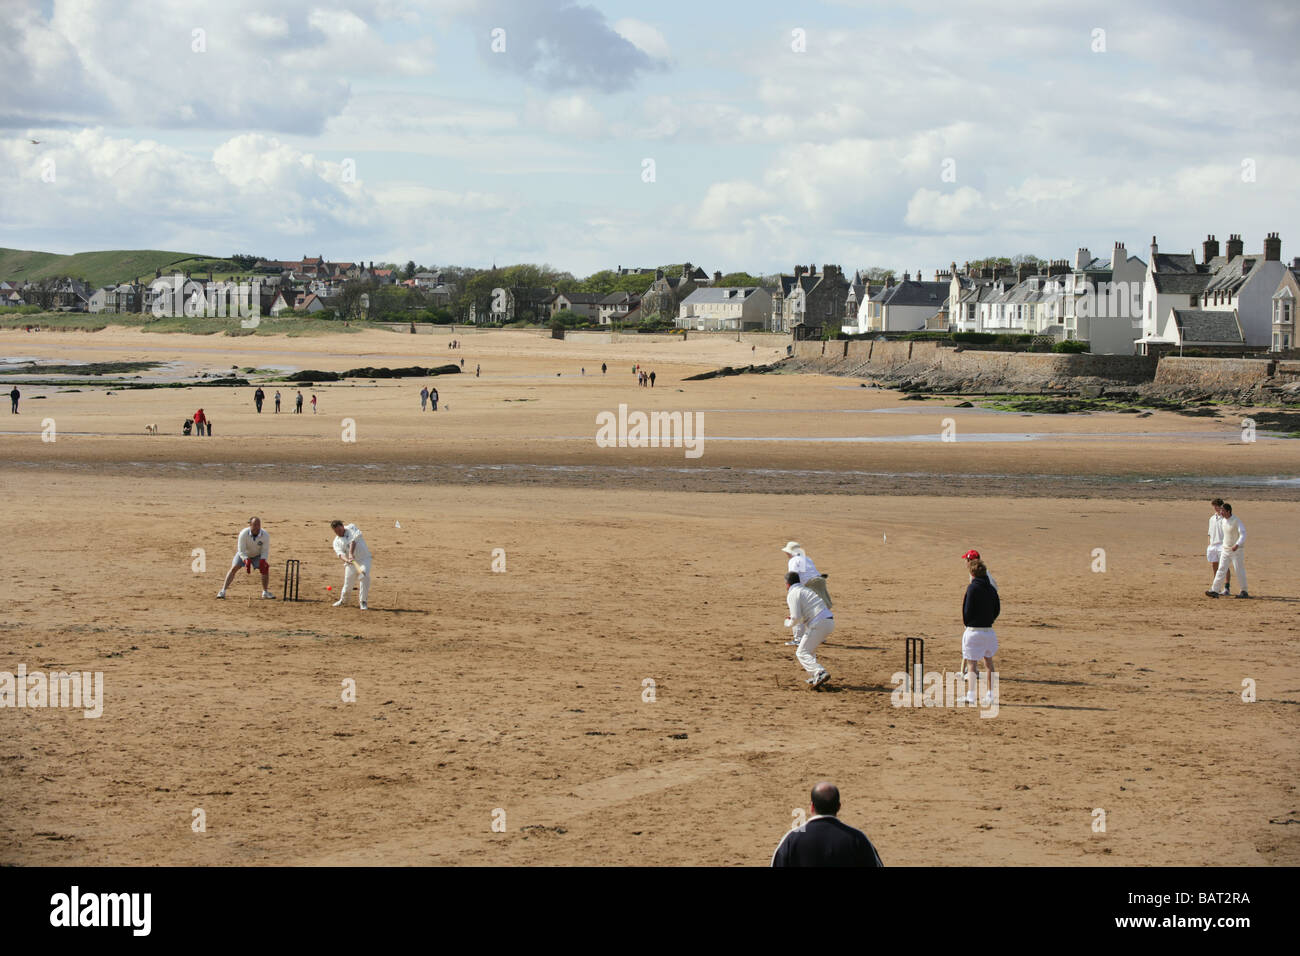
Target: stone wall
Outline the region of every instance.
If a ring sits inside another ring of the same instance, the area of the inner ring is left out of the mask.
[[[1139,356],[1005,352],[962,350],[931,341],[898,341],[880,342],[868,340],[807,341],[795,342],[795,364],[809,371],[877,379],[886,384],[949,391],[1066,389],[1085,384],[1138,385],[1152,381],[1156,367],[1155,359]]]
[[[1200,358],[1167,356],[1161,360],[1154,380],[1157,386],[1179,386],[1233,391],[1254,388],[1269,381],[1276,369],[1277,363],[1267,360],[1212,358]]]

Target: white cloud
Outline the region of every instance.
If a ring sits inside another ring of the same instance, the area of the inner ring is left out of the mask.
[[[614,31],[651,57],[667,61],[671,56],[669,45],[661,32],[650,24],[631,18],[624,18],[614,22],[613,27]]]

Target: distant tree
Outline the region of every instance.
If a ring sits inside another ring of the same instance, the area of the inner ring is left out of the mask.
[[[371,310],[373,315],[375,309],[374,294],[378,287],[372,280],[349,280],[344,282],[335,304],[335,310],[339,317],[346,319],[361,318],[361,297],[367,294],[371,296]]]
[[[244,254],[234,254],[229,257],[229,261],[235,264],[239,270],[244,271],[251,270],[258,260],[262,262],[264,257]]]
[[[723,276],[720,282],[714,284],[726,287],[736,286],[741,287],[762,285],[761,279],[746,272],[734,272]]]
[[[862,271],[869,282],[882,282],[895,277],[895,270],[878,267],[870,267]]]
[[[404,271],[404,278],[408,280],[414,278],[417,270],[415,262],[412,260],[406,264]]]
[[[60,277],[48,277],[39,280],[29,289],[25,293],[25,297],[31,304],[39,306],[43,310],[48,311],[55,305],[60,287],[66,280]]]

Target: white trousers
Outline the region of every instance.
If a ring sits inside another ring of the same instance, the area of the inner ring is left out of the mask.
[[[1234,551],[1225,548],[1221,551],[1218,570],[1215,576],[1211,589],[1217,592],[1221,592],[1225,586],[1229,567],[1236,578],[1241,591],[1248,591],[1244,562],[1244,548],[1240,547]]]
[[[358,588],[360,603],[367,603],[368,595],[373,568],[371,564],[366,564],[366,573],[358,574],[355,563],[347,563],[345,567],[345,577],[339,600],[344,600],[350,589],[356,584]]]
[[[806,671],[814,675],[822,669],[813,652],[820,644],[824,642],[834,629],[834,619],[827,617],[803,629],[795,654],[796,658]]]

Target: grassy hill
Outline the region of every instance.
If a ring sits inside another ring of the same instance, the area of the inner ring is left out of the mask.
[[[223,259],[187,253],[152,250],[110,250],[66,255],[0,248],[0,280],[34,280],[54,276],[70,276],[83,279],[96,287],[139,277],[143,280],[152,279],[156,270],[190,269],[196,274],[206,275],[210,269],[219,276],[237,271],[235,264]]]

